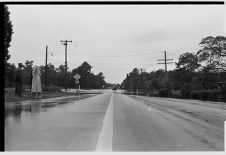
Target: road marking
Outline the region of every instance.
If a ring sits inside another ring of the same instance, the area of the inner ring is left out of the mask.
[[[100,152],[102,151],[106,151],[110,152],[112,151],[112,147],[113,131],[113,96],[114,94],[112,93],[110,101],[104,118],[103,121],[103,125],[98,141],[96,148],[96,151]]]

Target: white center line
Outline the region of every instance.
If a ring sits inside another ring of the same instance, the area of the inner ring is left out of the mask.
[[[104,118],[103,121],[103,126],[99,137],[98,142],[96,146],[96,151],[105,151],[112,152],[112,147],[113,131],[113,96],[114,94],[112,93],[110,101]]]

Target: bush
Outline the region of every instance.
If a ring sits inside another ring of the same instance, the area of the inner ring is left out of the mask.
[[[4,86],[5,88],[9,87],[9,83],[8,79],[5,79],[4,85],[6,86]]]
[[[46,87],[48,88],[43,87],[42,90],[45,92],[61,92],[61,87],[59,87],[51,85],[52,86]]]
[[[218,100],[218,99],[220,96],[220,91],[216,90],[213,90],[209,95],[209,99],[214,100]]]
[[[199,90],[197,91],[192,91],[191,94],[191,98],[195,99],[210,100],[218,100],[220,98],[221,94],[222,93],[218,90]]]
[[[5,84],[4,82],[5,87],[4,85],[5,88],[10,88],[15,87],[15,83],[11,82],[7,79],[5,79]]]
[[[181,88],[181,94],[183,98],[190,98],[191,94],[191,85],[189,84],[184,84]]]
[[[149,94],[148,95],[153,97],[157,97],[158,96],[158,92],[149,92]]]
[[[194,99],[200,99],[200,92],[194,91],[192,91],[191,94],[191,98]]]
[[[169,92],[172,92],[168,89],[165,88],[161,89],[158,91],[158,95],[161,97],[168,97],[172,94]]]
[[[201,91],[200,94],[201,99],[206,100],[210,99],[209,98],[209,92],[205,91]]]
[[[221,90],[221,95],[223,100],[226,101],[226,86],[224,86]]]

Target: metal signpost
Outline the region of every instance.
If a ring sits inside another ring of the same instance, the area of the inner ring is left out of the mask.
[[[78,93],[80,89],[79,80],[81,77],[77,72],[74,76],[75,80],[75,84],[79,85],[78,86],[77,93]]]

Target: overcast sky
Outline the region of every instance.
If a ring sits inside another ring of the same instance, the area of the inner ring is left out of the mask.
[[[105,76],[105,81],[113,83],[121,83],[125,78],[127,73],[131,72],[133,68],[146,68],[147,72],[164,68],[164,65],[158,65],[157,59],[163,59],[165,50],[167,53],[167,58],[171,58],[177,61],[180,54],[187,52],[196,52],[199,48],[199,44],[202,38],[209,36],[225,35],[224,30],[224,19],[225,17],[224,6],[190,5],[125,5],[127,6],[119,5],[55,5],[10,5],[9,8],[13,25],[13,33],[10,51],[11,58],[8,62],[16,64],[28,60],[33,60],[35,65],[45,65],[45,46],[48,45],[49,53],[48,58],[48,62],[53,64],[57,67],[65,62],[65,48],[59,40],[73,40],[68,46],[68,61],[69,71],[77,67],[86,61],[93,67],[92,70],[95,74],[103,72]],[[169,69],[174,69],[175,65],[173,64],[168,66]]]

